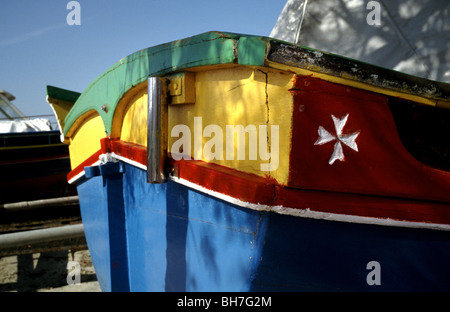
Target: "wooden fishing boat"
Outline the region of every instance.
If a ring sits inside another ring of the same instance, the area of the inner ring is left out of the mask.
[[[77,186],[86,238],[101,288],[105,291],[371,291],[450,290],[450,183],[449,142],[443,135],[449,131],[450,86],[316,50],[265,37],[217,32],[210,32],[142,50],[122,59],[104,72],[86,88],[64,119],[63,138],[69,146],[72,170],[68,176],[68,182]]]

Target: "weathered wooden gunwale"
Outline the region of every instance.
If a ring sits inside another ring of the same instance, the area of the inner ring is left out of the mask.
[[[392,70],[383,68],[347,58],[265,37],[216,32],[208,32],[199,35],[141,50],[122,59],[107,70],[91,83],[79,97],[74,106],[67,115],[63,131],[65,138],[69,137],[81,120],[83,115],[91,111],[96,111],[104,121],[106,135],[111,134],[112,119],[118,102],[128,90],[143,82],[150,76],[161,76],[186,69],[197,70],[214,65],[239,65],[272,67],[315,77],[332,82],[367,90],[382,94],[411,100],[417,103],[446,108],[450,108],[450,85],[413,76]]]

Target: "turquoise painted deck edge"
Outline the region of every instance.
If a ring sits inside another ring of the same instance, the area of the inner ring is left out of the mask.
[[[76,120],[85,113],[94,110],[101,116],[105,126],[106,134],[111,134],[112,121],[117,104],[123,95],[133,87],[143,82],[150,76],[158,76],[192,67],[221,64],[230,64],[234,63],[242,65],[262,66],[265,62],[269,38],[219,32],[207,32],[199,35],[144,49],[134,53],[122,59],[108,69],[93,81],[80,96],[74,106],[65,119],[64,135],[66,135]],[[101,108],[105,104],[109,105],[106,113]]]

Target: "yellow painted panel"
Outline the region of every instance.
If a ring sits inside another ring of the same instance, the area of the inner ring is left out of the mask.
[[[148,99],[147,88],[141,88],[136,95],[132,97],[124,111],[123,116],[123,120],[120,137],[124,141],[129,142],[145,146],[147,145],[147,111]],[[114,119],[114,124],[116,121]]]
[[[176,131],[178,126],[187,126],[189,130],[191,150],[182,152],[191,156],[192,158],[214,163],[245,172],[273,178],[282,184],[286,184],[288,179],[292,121],[293,98],[289,91],[293,82],[293,74],[270,69],[262,69],[241,66],[232,68],[215,67],[208,70],[195,72],[196,101],[192,104],[168,105],[168,148],[171,153],[174,145],[183,135]],[[147,146],[147,114],[148,96],[145,82],[131,90],[122,98],[115,113],[111,137],[119,137],[124,141]],[[244,146],[245,153],[238,160],[238,134],[234,134],[234,140],[227,139],[227,125],[237,130],[246,130]],[[271,154],[266,154],[271,157],[263,159],[260,145],[269,146]],[[227,153],[227,146],[231,141],[234,148],[232,155]],[[272,138],[273,127],[277,127],[278,133]],[[254,134],[253,149],[249,139]],[[263,130],[260,126],[267,127],[267,135]],[[271,168],[265,168],[269,163],[272,158]],[[208,130],[213,130],[210,136],[207,135]],[[174,131],[174,138],[170,135]],[[216,157],[211,160],[211,155]],[[279,142],[273,142],[273,138]],[[222,133],[214,132],[218,130]]]
[[[70,138],[70,142],[69,149],[71,161],[71,168],[73,169],[79,165],[95,153],[101,149],[100,140],[105,137],[105,128],[101,116],[96,112],[89,112],[81,117],[79,117],[84,119]]]
[[[186,125],[190,128],[191,140],[191,150],[190,154],[193,158],[212,162],[238,170],[263,176],[269,176],[276,179],[281,185],[287,183],[289,167],[289,153],[290,155],[293,100],[289,90],[292,86],[293,74],[278,71],[248,67],[240,67],[196,72],[196,104],[170,105],[169,110],[168,147],[172,153],[174,144],[183,136],[177,132],[171,138],[172,130],[178,125]],[[245,155],[238,160],[237,141],[237,134],[233,141],[226,138],[227,126],[241,127],[251,133],[251,126],[256,130],[256,144],[252,148],[249,140],[250,134],[246,132],[245,147]],[[271,157],[273,161],[271,171],[264,171],[261,167],[269,163],[268,159],[263,159],[260,146],[266,146],[269,141]],[[273,137],[278,140],[278,146],[272,141],[272,126],[278,127],[279,133]],[[231,141],[234,146],[233,160],[227,152],[227,146]],[[268,134],[260,137],[260,133],[264,133],[259,126],[267,126]],[[208,129],[212,130],[210,136],[205,136]],[[250,154],[250,150],[254,150],[253,159]],[[222,147],[218,146],[221,141]],[[217,148],[222,149],[217,152]]]
[[[65,124],[64,120],[70,110],[73,106],[73,104],[74,103],[65,101],[49,98],[48,97],[48,101],[50,105],[53,110],[55,115],[57,118],[57,122],[60,129],[64,129]]]

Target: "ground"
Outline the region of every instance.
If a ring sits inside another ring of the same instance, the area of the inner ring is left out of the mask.
[[[15,256],[6,256],[0,258],[0,292],[97,292],[101,291],[95,273],[88,250],[71,251],[71,250],[49,252],[19,255]],[[80,274],[80,284],[73,284],[75,279],[73,277],[76,271],[71,268],[67,269],[67,265],[70,261],[74,261],[79,264]]]

